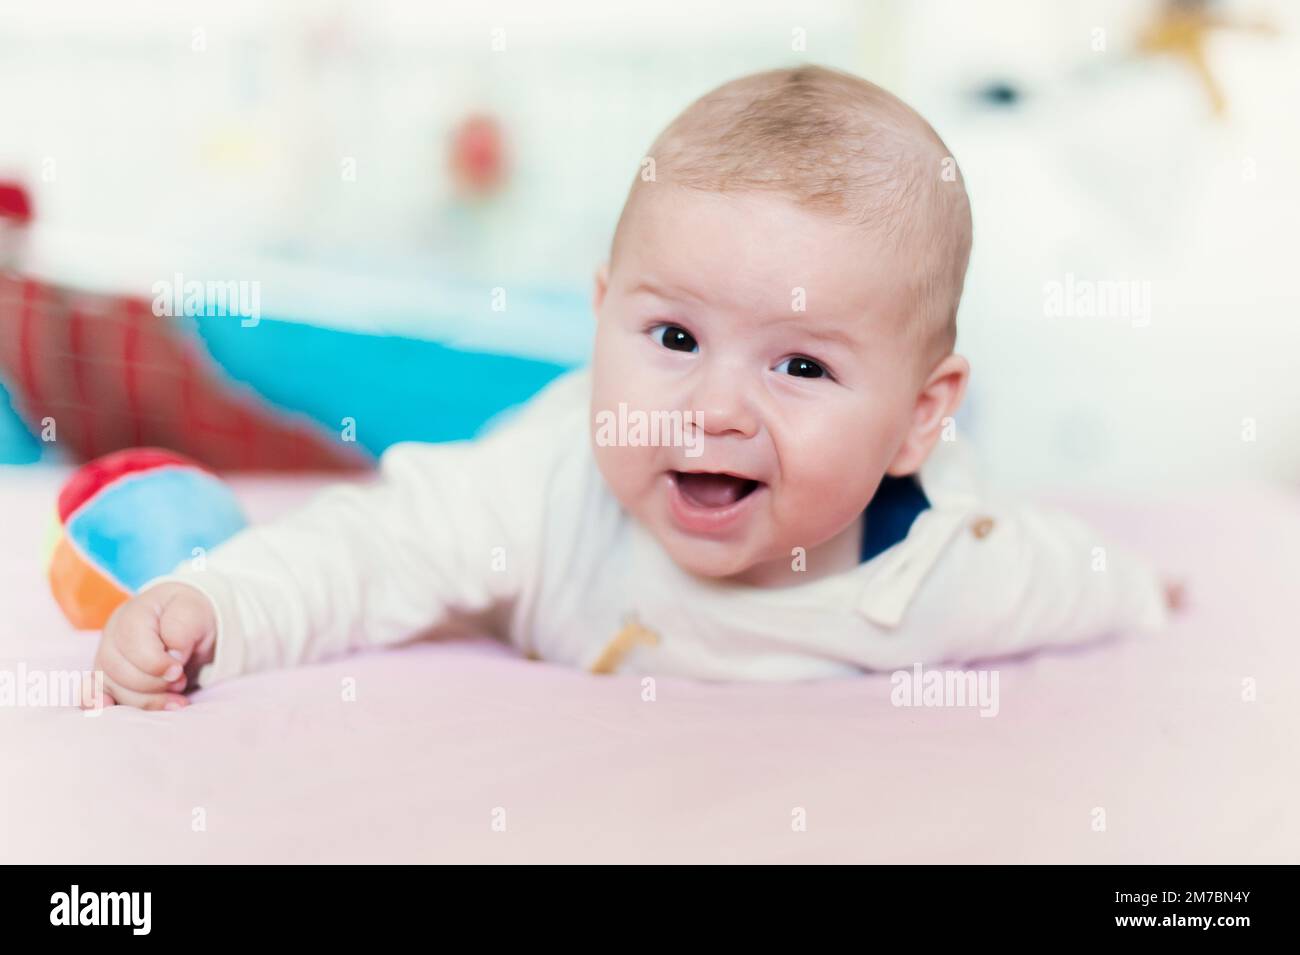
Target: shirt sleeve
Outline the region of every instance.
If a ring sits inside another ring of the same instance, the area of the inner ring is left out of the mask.
[[[918,617],[914,622],[942,659],[965,660],[1009,655],[1047,646],[1085,643],[1107,637],[1148,635],[1162,629],[1169,621],[1163,583],[1152,566],[1125,547],[1105,539],[1077,518],[1053,508],[1020,506],[973,513],[965,521],[917,599]]]
[[[196,681],[205,687],[241,674],[323,660],[358,648],[402,642],[461,613],[476,613],[516,596],[535,571],[541,549],[543,498],[555,455],[566,445],[556,429],[582,425],[582,383],[571,375],[552,385],[513,419],[485,438],[467,442],[393,445],[381,456],[378,479],[367,485],[342,485],[325,490],[300,510],[272,523],[248,528],[212,551],[202,569],[187,567],[149,584],[175,580],[198,588],[213,602],[218,623],[214,660],[200,670]]]

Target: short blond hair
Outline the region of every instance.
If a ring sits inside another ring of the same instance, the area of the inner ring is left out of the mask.
[[[946,354],[952,350],[956,332],[956,317],[973,239],[970,209],[963,178],[943,140],[918,113],[887,91],[853,74],[818,66],[807,65],[752,74],[726,83],[695,101],[658,136],[647,155],[654,161],[654,181],[713,192],[769,191],[782,194],[809,210],[861,225],[894,244],[918,263],[908,292],[919,338]],[[611,261],[616,257],[620,232],[638,190],[649,185],[637,174],[612,240]]]

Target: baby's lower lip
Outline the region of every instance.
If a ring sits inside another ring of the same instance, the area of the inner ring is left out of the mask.
[[[688,533],[704,535],[718,535],[732,529],[754,509],[758,500],[767,490],[767,485],[756,481],[756,486],[742,497],[730,503],[720,506],[705,505],[683,493],[677,478],[678,472],[670,471],[666,473],[670,511],[673,519],[679,528]]]

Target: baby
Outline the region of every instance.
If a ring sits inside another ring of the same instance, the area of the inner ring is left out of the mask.
[[[331,489],[285,520],[247,530],[213,552],[205,563],[156,580],[116,612],[104,630],[96,661],[113,702],[154,709],[184,706],[186,690],[260,670],[317,661],[361,647],[395,644],[466,619],[497,630],[524,654],[591,670],[729,680],[798,680],[995,656],[1161,627],[1166,615],[1164,588],[1150,568],[1064,514],[983,501],[974,484],[952,421],[969,379],[969,364],[952,349],[972,230],[965,185],[946,147],[927,122],[897,98],[854,76],[816,66],[763,72],[728,83],[691,105],[656,140],[633,184],[593,292],[596,332],[592,366],[557,379],[509,422],[474,442],[396,445],[383,455],[378,483]]]

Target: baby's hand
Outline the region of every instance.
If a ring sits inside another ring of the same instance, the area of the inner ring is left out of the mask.
[[[105,625],[95,660],[95,668],[104,672],[105,705],[125,704],[145,709],[177,709],[189,703],[183,693],[188,680],[213,657],[217,625],[214,611],[206,596],[189,585],[169,582],[152,587],[118,607]],[[82,705],[94,705],[94,701],[86,701]]]

